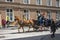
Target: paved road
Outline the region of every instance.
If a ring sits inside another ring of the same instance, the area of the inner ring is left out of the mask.
[[[60,28],[58,29],[56,33],[55,38],[51,38],[51,36],[49,35],[51,35],[50,31],[37,32],[29,32],[21,33],[17,33],[17,29],[13,28],[10,28],[6,29],[0,29],[0,40],[60,40],[59,36],[60,38]],[[29,29],[28,28],[26,29],[25,27],[25,31]],[[22,32],[22,29],[21,30]],[[32,30],[32,29],[31,28],[31,30]]]

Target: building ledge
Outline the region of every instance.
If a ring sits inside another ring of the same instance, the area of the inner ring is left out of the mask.
[[[28,9],[35,9],[33,10],[37,9],[41,9],[50,10],[60,10],[60,7],[51,6],[41,5],[29,4],[24,4],[12,2],[0,2],[0,8],[15,8]]]

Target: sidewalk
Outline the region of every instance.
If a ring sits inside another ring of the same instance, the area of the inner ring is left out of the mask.
[[[0,39],[12,39],[23,38],[34,37],[36,36],[47,35],[51,33],[47,32],[31,32],[29,33],[15,33],[3,34],[4,35],[1,35],[5,37]]]
[[[3,30],[4,29],[0,30],[0,40],[53,40],[53,39],[56,40],[60,40],[59,36],[60,38],[60,34],[56,34],[56,37],[52,39],[52,38],[50,36],[51,32],[50,34],[50,31],[37,32],[29,32],[19,33],[18,34],[17,29],[12,29],[14,30],[9,29],[5,29]],[[60,31],[59,29],[57,33],[60,33]],[[29,28],[26,29],[25,27],[25,31]],[[21,30],[22,32],[22,29]],[[31,28],[31,30],[32,30],[32,29]]]

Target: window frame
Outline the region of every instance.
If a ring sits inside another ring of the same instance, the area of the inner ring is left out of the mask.
[[[56,20],[60,20],[60,14],[59,16],[60,12],[58,11],[56,11]]]
[[[47,17],[48,19],[52,19],[51,14],[52,16],[52,12],[51,11],[47,11]]]
[[[6,10],[6,18],[8,16],[7,13],[9,13],[9,21],[12,22],[14,21],[14,13],[13,9],[10,8],[7,8]],[[12,20],[10,20],[10,13],[12,13]],[[7,12],[7,9],[11,10],[10,9],[13,11],[11,12]],[[6,19],[7,21],[7,18]]]
[[[56,7],[60,7],[60,0],[57,2],[57,0],[56,1]],[[58,6],[57,4],[58,2]]]
[[[28,0],[28,3],[25,3],[24,1],[26,0],[23,0],[23,5],[24,4],[30,4],[30,0]]]
[[[4,0],[6,1],[4,2],[12,2],[10,1]],[[14,0],[11,1],[14,2]]]
[[[47,2],[47,6],[53,6],[52,5],[52,0],[47,0],[46,4]],[[49,1],[51,2],[48,2]],[[49,4],[50,4],[51,5],[49,5]]]
[[[40,3],[41,4],[38,4],[39,1],[36,0],[36,5],[43,5],[42,4],[42,0],[40,0]]]
[[[26,17],[26,20],[30,20],[30,10],[26,10],[28,9],[24,10],[26,11],[26,13],[22,14]],[[27,12],[27,11],[28,11],[29,12]]]

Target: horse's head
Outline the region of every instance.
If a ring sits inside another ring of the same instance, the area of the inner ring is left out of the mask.
[[[20,21],[21,20],[19,16],[15,16],[15,21]]]

